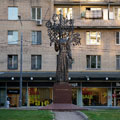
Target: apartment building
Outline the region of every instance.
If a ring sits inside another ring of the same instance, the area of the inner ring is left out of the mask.
[[[75,31],[79,32],[81,37],[81,45],[77,46],[71,46],[72,50],[72,56],[74,60],[72,65],[69,70],[69,82],[72,87],[73,96],[72,94],[73,105],[74,104],[81,106],[120,106],[120,63],[120,0],[43,0],[0,0],[1,4],[0,5],[0,56],[0,106],[5,106],[5,101],[10,100],[10,107],[17,107],[19,104],[19,98],[20,68],[20,54],[21,40],[23,40],[23,78],[22,101],[22,106],[41,106],[49,104],[52,102],[53,94],[52,89],[55,82],[55,77],[57,54],[54,50],[54,46],[51,47],[49,46],[50,42],[47,33],[47,29],[45,26],[46,21],[50,19],[54,13],[59,14],[60,10],[62,11],[64,17],[66,17],[69,19],[73,18]],[[18,16],[21,16],[21,22],[20,20]],[[21,37],[23,34],[23,39]]]

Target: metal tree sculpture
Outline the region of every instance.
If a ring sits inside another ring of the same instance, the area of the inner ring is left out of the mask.
[[[59,82],[64,82],[68,81],[68,68],[70,64],[72,64],[73,61],[71,53],[71,47],[70,49],[71,44],[75,45],[79,45],[80,43],[80,35],[79,33],[75,33],[73,32],[74,26],[73,27],[74,22],[73,19],[68,20],[68,19],[63,17],[63,16],[60,11],[60,14],[59,15],[55,14],[53,15],[52,20],[47,21],[46,26],[48,29],[48,35],[50,39],[50,45],[51,47],[52,43],[54,43],[54,47],[56,52],[60,52],[58,54],[57,61],[56,76],[56,80]]]

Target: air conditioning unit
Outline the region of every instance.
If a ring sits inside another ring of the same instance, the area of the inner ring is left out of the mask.
[[[42,24],[42,20],[37,20],[36,23],[37,26],[41,26]]]

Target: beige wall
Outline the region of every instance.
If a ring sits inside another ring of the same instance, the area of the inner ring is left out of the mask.
[[[52,55],[54,58],[54,51],[49,45],[49,41],[47,33],[47,29],[45,26],[46,20],[48,20],[50,19],[52,14],[53,14],[53,0],[44,0],[44,2],[41,0],[1,0],[0,3],[3,3],[1,4],[0,5],[0,43],[4,43],[5,44],[0,44],[0,67],[0,71],[8,71],[7,66],[7,56],[11,54],[17,54],[19,59],[18,63],[20,63],[20,46],[21,32],[23,32],[23,70],[26,71],[31,71],[31,55],[38,54],[42,55],[42,62],[43,60],[42,68],[43,69],[39,71],[47,71],[45,70],[51,71],[52,69],[56,70],[55,69],[53,66],[54,62],[53,64]],[[31,18],[31,7],[38,7],[38,6],[42,7],[42,14],[43,22],[42,26],[38,26],[36,25],[36,21],[32,21]],[[8,18],[8,6],[14,6],[18,7],[18,14],[21,15],[22,19],[22,29],[19,21],[9,21]],[[8,45],[8,30],[17,30],[19,34],[19,41],[17,45]],[[31,32],[34,31],[34,30],[43,32],[42,33],[42,44],[40,45],[31,45],[32,38],[31,36]],[[51,64],[47,64],[47,63],[52,63],[52,67],[51,68]],[[19,66],[18,64],[18,70],[16,71],[19,71]],[[11,69],[10,71],[12,71]]]
[[[44,0],[44,2],[41,0],[16,0],[18,2],[13,2],[14,0],[1,0],[0,2],[4,3],[0,5],[0,43],[4,43],[5,44],[0,44],[0,71],[13,71],[7,69],[7,55],[10,54],[18,54],[18,59],[19,59],[18,63],[20,63],[20,40],[18,44],[19,45],[8,45],[8,37],[7,39],[8,30],[18,30],[19,34],[19,40],[21,39],[20,35],[22,31],[23,33],[23,71],[31,71],[31,55],[35,54],[42,55],[42,69],[37,71],[55,71],[56,69],[56,57],[57,53],[54,50],[54,46],[50,47],[49,44],[49,39],[47,33],[47,29],[45,26],[46,21],[43,20],[43,25],[41,26],[36,26],[36,22],[35,21],[31,21],[31,6],[41,6],[42,8],[42,17],[46,20],[50,19],[50,18],[54,11],[53,5],[53,1],[48,0]],[[77,31],[80,33],[81,37],[81,45],[79,46],[72,47],[72,55],[74,59],[73,68],[73,69],[69,71],[90,71],[86,69],[86,55],[101,55],[101,69],[95,71],[116,71],[116,55],[120,55],[120,47],[119,45],[115,45],[115,31],[120,31],[120,29],[117,30],[113,29],[84,29],[78,29]],[[101,33],[101,45],[95,46],[90,45],[86,45],[86,31],[100,31]],[[20,22],[18,21],[8,21],[8,6],[18,6],[19,13],[22,17],[23,22],[22,20],[23,25],[21,29]],[[40,45],[31,45],[31,32],[34,30],[42,31],[42,44]],[[78,6],[72,6],[73,8],[74,17],[75,19],[80,17],[80,7]],[[18,66],[18,70],[15,71],[19,71],[19,64]],[[48,11],[46,15],[46,13],[47,9]]]
[[[94,70],[97,71],[115,71],[116,69],[116,55],[120,55],[120,46],[115,44],[115,31],[120,31],[120,30],[97,30],[93,29],[95,30],[80,30],[81,40],[81,44],[80,46],[72,47],[72,52],[74,60],[75,58],[75,63],[73,65],[73,71],[87,71],[85,70],[90,71],[86,69],[86,55],[101,55],[101,69],[99,70]],[[100,31],[101,33],[101,45],[86,45],[86,31]],[[92,71],[94,71],[93,69]]]

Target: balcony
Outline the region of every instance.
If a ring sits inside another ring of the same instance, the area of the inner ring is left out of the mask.
[[[61,1],[66,2],[120,2],[120,0],[53,0],[56,1],[60,1],[63,2]]]
[[[120,5],[120,0],[54,0],[54,4],[57,5],[109,5],[107,4],[116,5]]]
[[[83,28],[81,29],[92,28],[90,29],[94,28],[109,29],[120,29],[120,20],[85,20],[75,19],[75,20],[74,24],[75,28]]]

